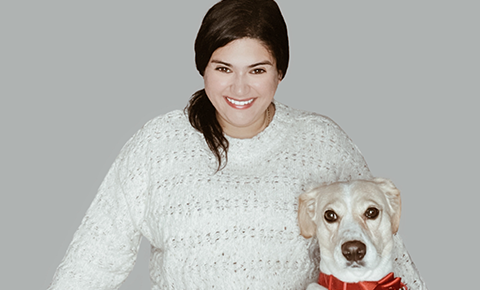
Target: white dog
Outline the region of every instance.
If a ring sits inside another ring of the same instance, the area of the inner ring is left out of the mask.
[[[309,238],[316,235],[320,246],[320,268],[321,274],[318,281],[323,287],[316,283],[310,284],[306,290],[325,289],[407,289],[398,278],[393,278],[393,236],[398,230],[401,212],[401,200],[399,191],[390,180],[379,178],[371,180],[360,180],[348,182],[339,182],[319,187],[302,194],[299,198],[298,219],[302,237]],[[357,284],[362,281],[369,281],[360,283],[361,287]]]

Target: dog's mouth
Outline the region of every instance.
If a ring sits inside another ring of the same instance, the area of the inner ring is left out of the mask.
[[[354,261],[352,262],[348,261],[347,263],[346,261],[346,266],[349,268],[357,269],[360,268],[365,267],[365,262],[363,261]]]

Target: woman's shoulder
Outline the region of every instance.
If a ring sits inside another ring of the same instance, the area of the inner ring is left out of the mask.
[[[190,128],[188,118],[183,110],[174,110],[151,119],[144,124],[129,140],[126,145],[143,147],[147,144],[169,139],[176,137],[180,134],[185,135],[181,132],[184,132]]]
[[[308,111],[292,108],[288,106],[278,102],[275,103],[279,113],[279,118],[283,122],[287,123],[301,131],[306,130],[310,132],[327,132],[332,133],[337,132],[343,134],[345,133],[338,124],[329,117],[315,112]]]
[[[158,116],[151,119],[147,122],[144,125],[138,132],[144,135],[146,134],[152,137],[158,138],[163,137],[167,137],[171,133],[183,131],[189,128],[189,123],[188,118],[183,110],[175,110]]]
[[[160,128],[177,127],[181,127],[186,125],[185,121],[189,122],[186,118],[185,112],[181,110],[175,110],[155,117],[151,119],[147,122],[145,124],[142,128],[142,130],[154,130]]]

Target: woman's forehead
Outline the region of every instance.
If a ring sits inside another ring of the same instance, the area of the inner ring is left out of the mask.
[[[275,65],[275,60],[273,56],[261,41],[253,38],[242,38],[233,41],[222,47],[221,47],[214,51],[209,62],[218,62],[234,66],[251,66],[256,64],[271,65]]]

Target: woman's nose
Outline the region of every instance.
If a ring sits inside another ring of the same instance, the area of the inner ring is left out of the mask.
[[[248,77],[243,74],[236,74],[233,80],[232,87],[232,92],[237,96],[243,96],[248,94],[250,88],[248,82]]]

